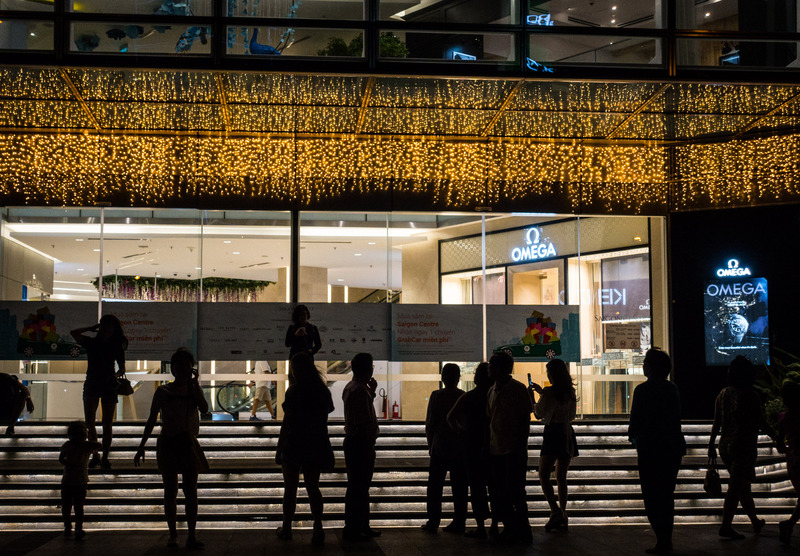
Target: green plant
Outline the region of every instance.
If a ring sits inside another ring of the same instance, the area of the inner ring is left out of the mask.
[[[764,365],[765,372],[756,381],[754,386],[762,396],[767,421],[774,431],[778,431],[778,416],[781,412],[786,410],[781,395],[781,389],[785,381],[792,381],[800,384],[800,358],[776,347],[775,354],[769,365]]]
[[[327,46],[316,53],[320,56],[359,57],[363,56],[363,51],[364,41],[363,34],[359,34],[348,43],[343,39],[339,37],[330,37]],[[385,32],[380,34],[379,43],[379,49],[380,57],[385,58],[405,58],[409,56],[410,52],[405,43],[398,38],[394,33],[389,32]]]

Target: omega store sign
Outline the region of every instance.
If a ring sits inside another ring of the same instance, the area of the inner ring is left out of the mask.
[[[768,291],[766,278],[753,277],[751,269],[737,259],[731,259],[714,272],[717,279],[706,282],[704,297],[705,357],[706,366],[727,366],[733,358],[739,355],[746,356],[753,364],[765,364],[769,362]]]

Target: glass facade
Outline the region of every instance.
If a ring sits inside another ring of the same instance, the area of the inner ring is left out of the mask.
[[[185,209],[93,208],[7,208],[3,214],[1,311],[8,334],[2,364],[4,372],[25,375],[38,402],[34,419],[79,417],[85,359],[70,352],[69,329],[93,323],[98,315],[98,276],[102,275],[102,311],[119,315],[132,342],[127,354],[129,376],[137,385],[136,393],[118,406],[118,418],[144,419],[154,386],[164,379],[169,352],[182,345],[195,350],[212,409],[218,415],[249,415],[248,375],[258,359],[267,360],[275,373],[276,402],[280,403],[286,384],[285,332],[295,303],[307,304],[323,341],[315,362],[332,390],[336,408],[333,418],[342,417],[341,389],[350,376],[348,361],[360,350],[375,354],[379,415],[390,419],[395,402],[399,419],[424,420],[428,394],[437,387],[441,365],[454,360],[464,368],[462,386],[469,389],[475,365],[496,350],[508,351],[516,358],[515,377],[544,383],[546,357],[559,356],[568,361],[579,390],[581,415],[627,414],[633,389],[642,379],[642,352],[652,344],[667,345],[663,278],[655,269],[664,269],[665,254],[659,247],[664,225],[662,218],[494,214],[485,216],[459,213],[220,211]]]

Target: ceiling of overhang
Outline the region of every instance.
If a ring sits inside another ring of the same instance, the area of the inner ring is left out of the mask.
[[[0,67],[0,133],[37,132],[161,133],[166,134],[218,133],[235,135],[294,134],[329,136],[333,134],[433,136],[456,139],[507,138],[514,139],[617,142],[654,142],[715,141],[751,135],[800,131],[800,85],[730,85],[679,83],[554,82],[497,79],[335,76],[198,71],[34,68]]]

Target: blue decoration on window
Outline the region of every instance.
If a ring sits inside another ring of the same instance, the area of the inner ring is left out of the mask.
[[[528,57],[527,60],[527,68],[535,72],[548,73],[554,73],[554,68],[548,67],[543,65]]]

